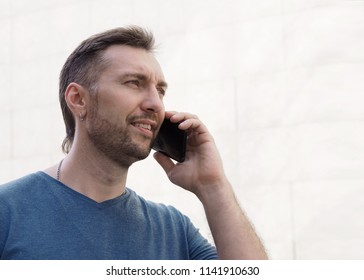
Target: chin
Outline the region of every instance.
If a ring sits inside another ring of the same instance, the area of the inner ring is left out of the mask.
[[[132,165],[133,163],[146,159],[149,155],[151,151],[151,148],[147,147],[149,148],[142,149],[139,146],[138,148],[130,149],[129,149],[123,154],[119,156],[113,158],[114,161],[119,162],[117,163],[124,167],[128,167]]]

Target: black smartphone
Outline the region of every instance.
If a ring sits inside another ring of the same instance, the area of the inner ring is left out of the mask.
[[[162,153],[175,160],[182,163],[185,159],[186,148],[187,134],[186,132],[178,128],[179,123],[172,123],[167,117],[162,124],[158,134],[151,148]]]

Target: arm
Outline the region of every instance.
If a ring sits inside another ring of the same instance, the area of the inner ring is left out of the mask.
[[[179,128],[188,132],[188,138],[186,156],[185,162],[176,164],[164,155],[159,153],[155,153],[155,158],[163,168],[172,182],[181,187],[194,193],[203,204],[207,218],[215,243],[218,253],[220,259],[267,259],[267,255],[261,242],[250,223],[238,204],[231,186],[225,175],[220,157],[213,139],[205,126],[196,116],[185,113],[166,112],[166,117],[171,119],[172,122],[182,122],[179,126]]]

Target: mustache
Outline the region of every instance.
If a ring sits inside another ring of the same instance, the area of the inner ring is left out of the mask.
[[[144,119],[154,121],[158,123],[160,122],[159,118],[153,113],[143,113],[145,114],[137,115],[133,115],[127,118],[127,121],[131,123],[131,122],[135,122]]]

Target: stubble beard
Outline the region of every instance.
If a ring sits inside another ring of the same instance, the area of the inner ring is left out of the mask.
[[[94,145],[96,149],[100,151],[102,154],[122,167],[127,168],[137,161],[145,159],[150,153],[152,140],[145,138],[143,142],[149,142],[149,145],[138,143],[133,140],[128,130],[128,126],[131,123],[119,124],[119,125],[111,122],[107,119],[101,117],[98,113],[97,108],[97,104],[94,105],[92,110],[88,115],[87,122],[88,120],[87,129],[88,137]]]

